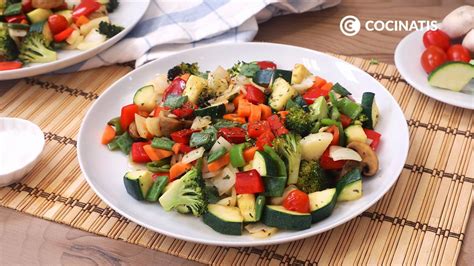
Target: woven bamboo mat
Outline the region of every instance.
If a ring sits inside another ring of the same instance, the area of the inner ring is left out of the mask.
[[[33,215],[111,238],[118,239],[185,258],[208,264],[306,264],[310,263],[331,264],[455,264],[462,242],[472,202],[474,178],[473,137],[474,115],[472,111],[453,107],[433,100],[417,92],[402,79],[394,66],[385,64],[371,65],[368,60],[338,56],[343,59],[365,70],[379,80],[394,96],[404,111],[409,126],[411,146],[406,164],[396,185],[376,204],[355,219],[330,231],[307,239],[286,244],[253,248],[231,248],[206,246],[173,239],[153,232],[128,221],[110,208],[95,195],[82,176],[76,157],[76,135],[85,112],[94,101],[111,83],[132,70],[129,65],[117,65],[80,73],[24,79],[0,97],[0,116],[21,117],[37,123],[45,133],[46,145],[42,159],[29,175],[19,183],[0,189],[0,205]]]

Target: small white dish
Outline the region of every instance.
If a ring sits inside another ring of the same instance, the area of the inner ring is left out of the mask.
[[[0,120],[0,187],[6,186],[13,183],[17,182],[27,174],[36,164],[44,147],[45,142],[43,133],[37,125],[29,121],[23,119],[2,117]]]
[[[394,58],[396,66],[402,77],[413,87],[420,92],[439,101],[456,106],[469,109],[474,109],[474,95],[472,91],[469,92],[465,91],[458,92],[432,87],[428,82],[428,75],[422,67],[420,60],[421,56],[425,49],[423,42],[423,36],[425,30],[413,32],[406,36],[398,45],[395,51],[395,56]]]
[[[52,72],[74,65],[87,60],[104,51],[125,37],[140,20],[145,13],[151,1],[149,0],[130,0],[128,1],[121,1],[118,9],[108,15],[111,21],[111,22],[124,27],[124,30],[112,38],[108,40],[99,46],[89,50],[84,51],[78,50],[62,50],[58,52],[58,60],[47,63],[39,63],[31,64],[19,69],[0,71],[0,80],[7,80],[16,79],[34,76]]]
[[[243,43],[241,44],[215,44],[192,49],[171,55],[149,63],[131,72],[116,82],[97,99],[84,118],[78,137],[78,158],[81,169],[88,183],[100,198],[113,209],[133,222],[160,233],[183,240],[211,245],[228,246],[257,246],[284,243],[312,236],[329,230],[357,216],[378,201],[394,184],[402,170],[408,153],[409,139],[407,123],[402,111],[392,95],[374,78],[355,66],[336,58],[313,50],[292,46],[268,43]],[[359,200],[348,202],[338,203],[332,215],[324,220],[303,231],[281,231],[267,239],[256,239],[247,234],[240,236],[224,235],[214,231],[199,219],[191,215],[183,215],[176,212],[165,212],[160,205],[137,201],[127,195],[123,182],[123,175],[128,169],[128,158],[119,152],[110,152],[105,145],[100,145],[100,136],[105,124],[110,118],[118,116],[121,107],[131,102],[136,90],[148,82],[158,73],[167,73],[168,69],[182,62],[198,62],[202,70],[214,69],[219,65],[228,68],[239,61],[272,60],[282,69],[292,69],[295,63],[304,63],[311,72],[334,82],[339,82],[353,93],[354,98],[360,99],[363,92],[368,91],[375,93],[378,106],[380,110],[380,121],[375,130],[381,133],[383,139],[378,149],[380,169],[376,176],[365,179],[363,185],[364,195]]]

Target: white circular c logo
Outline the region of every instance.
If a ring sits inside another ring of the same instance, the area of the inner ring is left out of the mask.
[[[361,24],[359,19],[355,16],[349,15],[350,16],[346,16],[341,20],[340,25],[340,29],[343,34],[347,36],[354,36],[358,34],[361,28]]]

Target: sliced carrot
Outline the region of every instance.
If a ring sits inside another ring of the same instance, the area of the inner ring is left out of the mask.
[[[333,85],[331,82],[329,82],[325,84],[321,87],[321,90],[326,91],[330,91],[332,89]]]
[[[252,160],[253,160],[255,154],[258,149],[258,147],[251,147],[244,150],[243,155],[246,162],[248,162]]]
[[[158,161],[165,158],[169,157],[173,155],[173,152],[171,151],[160,149],[156,149],[154,148],[150,145],[144,145],[143,148],[145,152],[149,157],[152,161]]]
[[[214,172],[226,166],[230,163],[230,155],[231,154],[227,153],[226,154],[217,160],[213,162],[208,164],[208,169],[210,172]]]
[[[272,115],[272,112],[271,107],[264,104],[259,104],[261,111],[262,114],[261,115],[262,120],[265,120]]]
[[[190,164],[185,163],[181,162],[177,162],[171,166],[169,173],[169,182],[173,181],[174,180],[178,177],[180,176],[190,169],[191,169],[192,165]]]
[[[251,108],[251,112],[249,118],[249,122],[256,122],[261,120],[261,108],[257,105],[253,105],[252,103]]]
[[[252,104],[245,99],[241,99],[239,102],[239,106],[237,110],[237,112],[238,116],[243,117],[249,117],[251,112],[251,106]]]
[[[90,20],[85,16],[83,15],[79,17],[75,22],[76,25],[79,26],[83,25],[89,22]]]
[[[236,109],[238,108],[240,100],[243,99],[244,99],[244,95],[241,93],[233,99],[233,103]]]
[[[172,148],[172,151],[175,153],[173,154],[177,154],[179,153],[181,144],[179,143],[175,143]]]
[[[190,75],[190,73],[186,73],[182,75],[179,77],[185,81],[187,81],[189,79]]]
[[[319,77],[315,77],[314,82],[312,88],[319,88],[326,84],[328,82],[324,79]]]
[[[101,143],[105,145],[109,143],[115,138],[116,134],[116,133],[113,127],[109,125],[106,125],[102,136]]]
[[[245,118],[239,116],[236,114],[232,113],[230,114],[226,114],[222,117],[226,120],[237,122],[242,124],[246,123],[246,122]]]

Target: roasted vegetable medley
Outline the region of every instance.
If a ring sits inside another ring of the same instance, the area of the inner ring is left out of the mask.
[[[57,50],[87,50],[97,47],[123,30],[123,27],[111,24],[108,14],[116,9],[119,4],[118,0],[0,0],[0,71],[17,69],[31,63],[48,63],[58,59]]]
[[[132,103],[122,107],[120,115],[108,122],[102,136],[102,143],[112,150],[120,151],[127,155],[133,169],[124,174],[123,180],[127,192],[137,200],[159,203],[166,211],[174,211],[199,217],[214,230],[223,234],[241,235],[244,227],[254,237],[267,237],[280,230],[303,230],[331,215],[337,202],[356,200],[362,196],[362,178],[376,175],[379,168],[376,152],[382,136],[374,130],[380,115],[372,92],[363,93],[360,103],[354,100],[350,92],[338,82],[334,84],[312,73],[302,64],[296,64],[291,71],[280,69],[271,61],[247,62],[238,62],[228,70],[220,66],[211,72],[201,71],[197,63],[182,63],[172,68],[165,74],[160,74],[136,92]]]

